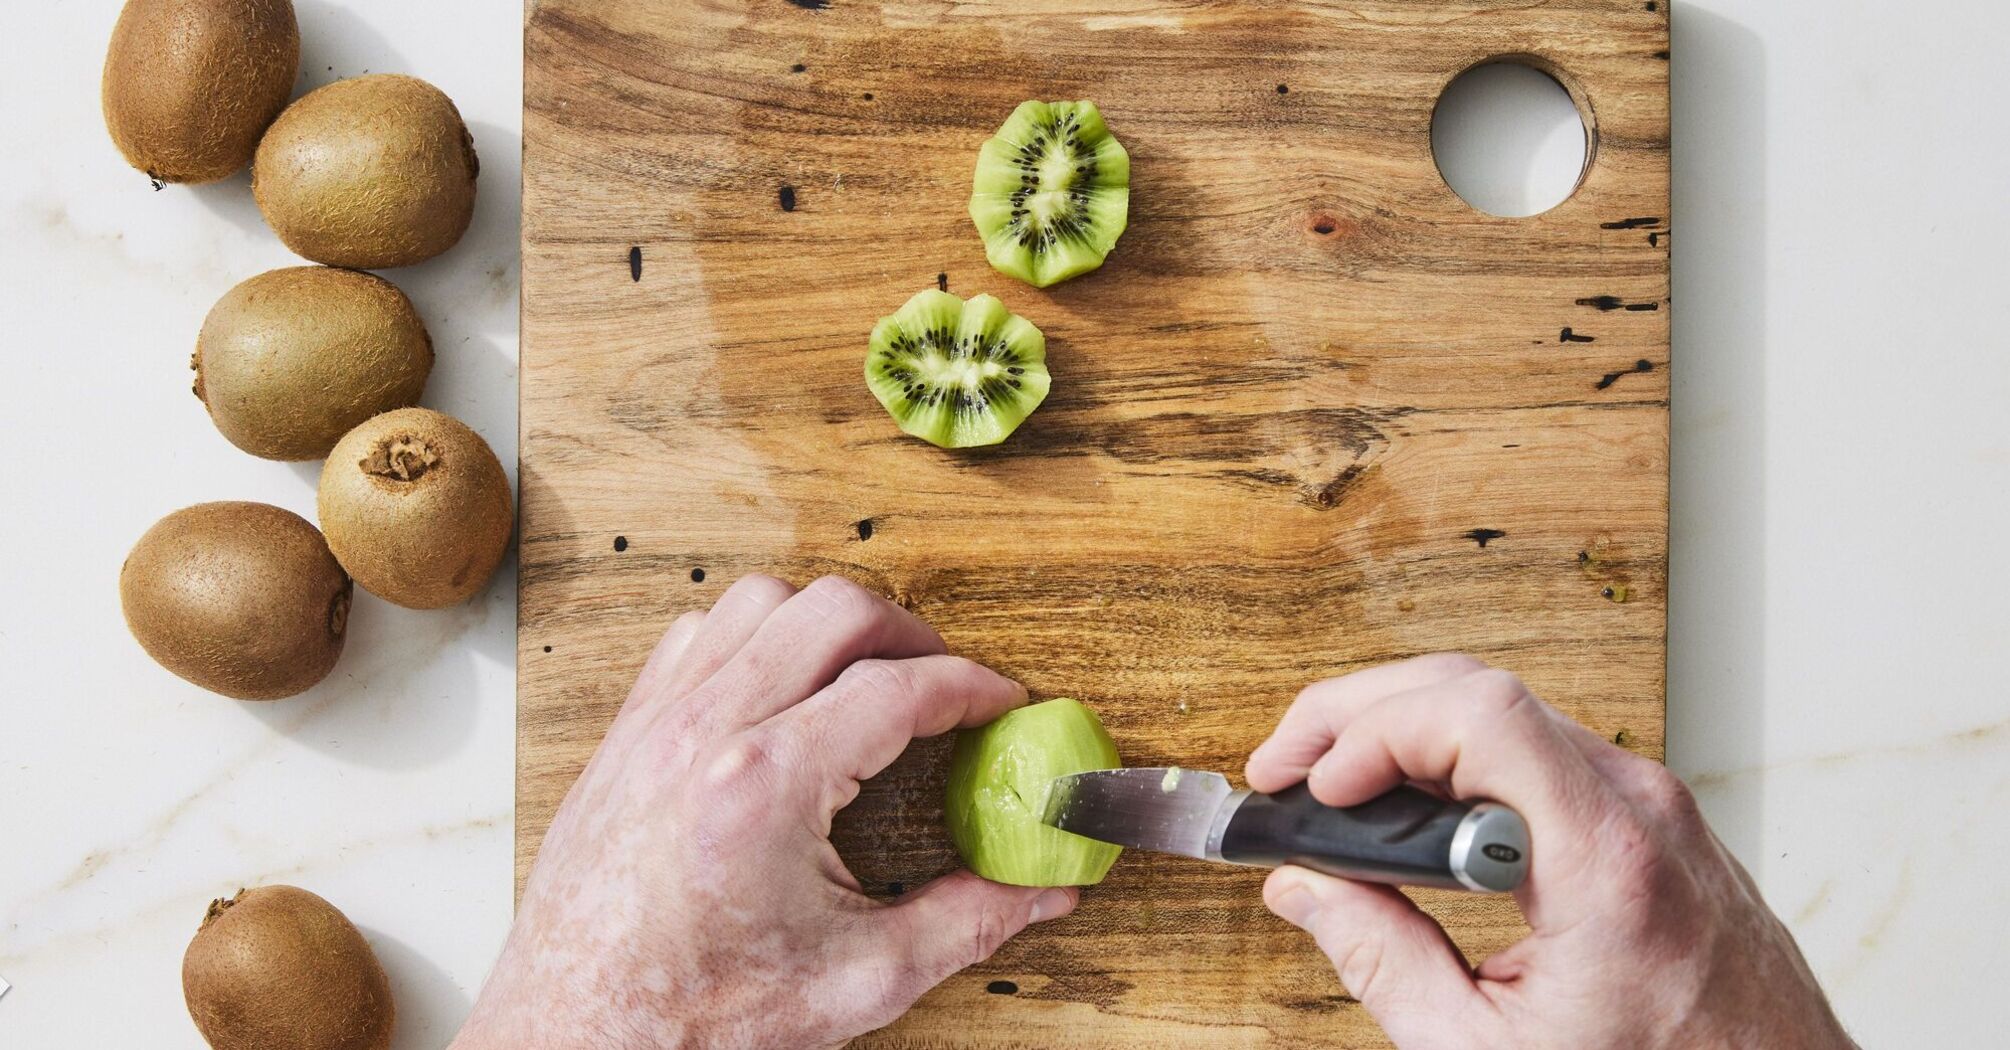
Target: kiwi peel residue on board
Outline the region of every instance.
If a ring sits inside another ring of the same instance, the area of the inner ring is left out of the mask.
[[[1044,288],[1101,266],[1127,225],[1130,165],[1127,151],[1110,133],[1093,101],[1022,103],[979,152],[969,212],[985,242],[987,259],[996,270]]]
[[[945,448],[982,446],[1002,442],[1046,398],[1051,380],[1045,366],[1045,340],[1039,329],[987,294],[967,300],[932,288],[917,294],[892,315],[881,319],[871,334],[864,372],[868,386],[904,432]]]

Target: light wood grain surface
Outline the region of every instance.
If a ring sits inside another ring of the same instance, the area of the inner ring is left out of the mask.
[[[912,607],[962,652],[1023,680],[1036,697],[1074,695],[1098,708],[1129,762],[1236,772],[1303,683],[1414,653],[1462,648],[1518,671],[1543,695],[1603,735],[1659,758],[1664,679],[1668,382],[1668,39],[1665,1],[1313,2],[714,0],[541,0],[526,33],[518,876],[660,630],[746,572],[848,575]],[[1070,918],[1029,932],[861,1044],[890,1047],[1368,1047],[1386,1041],[1307,941],[1261,908],[1259,872],[1130,853]],[[1093,98],[1133,157],[1131,226],[1102,270],[1044,292],[992,272],[964,210],[977,147],[1023,98]],[[1046,404],[1002,447],[947,453],[900,435],[861,381],[872,322],[938,280],[962,296],[989,291],[1045,330],[1055,387]],[[1546,215],[1509,220],[1477,213],[1445,187],[1429,152],[1431,109],[1444,84],[1474,63],[1510,55],[1558,75],[1594,127],[1592,158],[1576,195]],[[939,817],[943,745],[920,744],[840,818],[840,847],[869,891],[888,897],[953,865]],[[1475,959],[1519,936],[1511,900],[1418,894]]]

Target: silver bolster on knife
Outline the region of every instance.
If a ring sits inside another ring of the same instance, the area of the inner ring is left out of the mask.
[[[1221,846],[1228,824],[1243,803],[1252,793],[1249,789],[1242,789],[1234,792],[1222,803],[1216,812],[1206,840],[1206,859],[1214,861],[1243,864],[1247,862],[1233,861],[1226,861],[1221,852]]]

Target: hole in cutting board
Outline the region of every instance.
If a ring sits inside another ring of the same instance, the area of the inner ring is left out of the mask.
[[[1504,57],[1486,60],[1455,77],[1441,94],[1434,111],[1431,128],[1432,153],[1441,176],[1461,199],[1480,211],[1503,217],[1525,217],[1548,211],[1572,196],[1589,167],[1594,137],[1587,107],[1557,76],[1530,58]]]

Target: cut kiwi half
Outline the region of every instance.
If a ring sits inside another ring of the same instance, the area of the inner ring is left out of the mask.
[[[1090,101],[1052,102],[1026,101],[980,149],[969,212],[986,244],[986,255],[993,268],[1042,288],[1100,267],[1127,225],[1130,162],[1126,150],[1109,132],[1096,105]]]
[[[1045,340],[1040,330],[989,295],[979,295],[967,301],[947,292],[927,290],[917,294],[892,315],[881,319],[871,334],[865,366],[866,384],[904,432],[945,448],[982,446],[1002,442],[1046,397],[1051,381],[1045,365]]]

